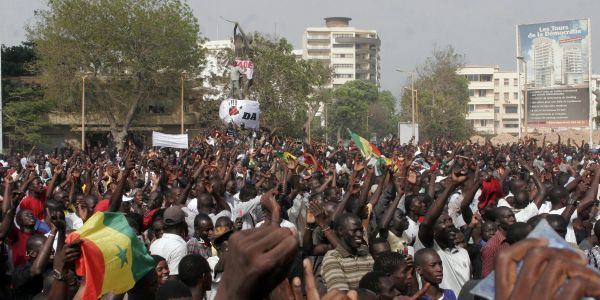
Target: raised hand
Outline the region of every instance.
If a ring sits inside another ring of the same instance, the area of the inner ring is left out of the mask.
[[[229,250],[225,255],[224,270],[216,297],[216,299],[263,299],[277,286],[282,282],[288,273],[291,264],[298,248],[298,242],[289,229],[285,228],[274,228],[270,226],[256,228],[234,233],[229,240]]]
[[[541,239],[526,239],[501,252],[496,259],[496,293],[495,298],[499,300],[512,299],[580,299],[586,296],[595,298],[600,296],[600,275],[587,267],[587,259],[579,254],[569,250],[546,247],[549,242]],[[523,263],[519,272],[517,266],[521,260]]]

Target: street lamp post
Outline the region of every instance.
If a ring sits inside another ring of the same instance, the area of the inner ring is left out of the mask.
[[[85,81],[87,77],[87,73],[82,76],[82,95],[81,104],[82,108],[81,113],[81,150],[85,152]]]
[[[180,101],[180,126],[181,134],[184,134],[184,78],[185,72],[183,72],[180,77],[181,81]]]
[[[527,72],[527,61],[521,55],[516,58],[524,64],[524,125],[525,136],[526,135],[528,134],[528,93]]]
[[[415,99],[414,78],[414,72],[410,71],[407,71],[396,69],[397,72],[403,73],[407,73],[410,75],[411,81],[411,97],[412,117],[412,135],[413,139],[416,135],[415,120],[415,104],[416,106]]]

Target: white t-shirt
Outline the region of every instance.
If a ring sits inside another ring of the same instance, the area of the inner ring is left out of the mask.
[[[183,257],[187,255],[187,246],[185,240],[180,236],[175,234],[167,233],[163,233],[162,237],[154,241],[150,246],[150,253],[153,255],[159,255],[166,259],[170,271],[170,275],[178,275],[178,267],[180,262]]]
[[[507,207],[511,209],[515,215],[515,220],[518,222],[526,222],[533,217],[537,215],[538,215],[539,211],[538,207],[532,202],[528,204],[525,208],[521,209],[516,209],[511,206],[505,199],[506,198],[503,198],[498,201],[498,207]]]
[[[78,217],[76,213],[70,213],[65,217],[66,225],[66,230],[68,231],[77,230],[82,227],[84,223],[82,219]]]
[[[565,239],[568,243],[572,243],[576,244],[577,242],[572,222],[573,222],[573,220],[577,218],[577,210],[575,210],[571,217],[567,227],[567,232],[565,238]],[[563,207],[563,208],[555,210],[550,210],[546,213],[551,214],[558,215],[562,215],[562,214],[566,207]]]
[[[419,223],[416,222],[407,216],[406,217],[408,221],[408,228],[404,231],[410,239],[408,242],[411,244],[414,242],[416,237],[417,237],[419,229]]]
[[[219,257],[217,256],[212,256],[207,259],[207,261],[211,269],[211,275],[212,281],[211,286],[211,290],[207,292],[206,297],[207,300],[211,300],[215,299],[217,292],[218,287],[222,274],[222,273],[217,274],[217,276],[215,276],[214,271],[215,267],[219,261]]]
[[[440,286],[441,288],[450,289],[457,295],[459,294],[464,284],[470,280],[471,264],[470,258],[467,251],[463,248],[441,249],[434,239],[433,248],[441,258],[443,267],[443,278]],[[425,247],[417,236],[414,247],[416,252],[417,251]]]
[[[289,228],[296,237],[297,235],[297,230],[296,226],[292,223],[284,219],[282,219],[280,223],[281,228],[282,227]],[[262,226],[263,223],[264,225],[264,220],[256,224],[256,226],[257,228]]]

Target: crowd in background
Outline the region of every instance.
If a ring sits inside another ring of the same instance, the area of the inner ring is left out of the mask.
[[[345,141],[334,144],[290,140],[266,129],[251,131],[231,128],[196,138],[188,149],[152,148],[129,142],[120,150],[90,145],[85,149],[65,147],[47,153],[36,149],[0,160],[2,203],[0,233],[0,299],[76,299],[86,280],[73,271],[81,256],[81,240],[65,244],[65,237],[81,228],[95,212],[120,212],[155,260],[155,267],[123,295],[103,295],[107,299],[473,299],[471,289],[483,278],[495,271],[495,299],[579,299],[585,296],[600,297],[598,188],[600,181],[599,150],[579,140],[554,143],[525,138],[516,143],[504,145],[440,140],[402,144],[394,135],[370,147],[366,158],[364,146]],[[551,248],[545,239],[527,239],[528,234],[541,222],[547,222],[572,249]]]

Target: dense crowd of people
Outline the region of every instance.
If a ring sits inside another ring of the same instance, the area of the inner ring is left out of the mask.
[[[188,149],[154,148],[128,143],[120,150],[91,145],[81,150],[67,146],[48,153],[38,150],[4,157],[0,162],[2,201],[0,233],[0,299],[79,299],[87,280],[74,271],[82,255],[82,240],[65,242],[68,235],[80,229],[97,212],[118,212],[124,215],[132,229],[154,259],[155,267],[124,294],[103,294],[105,299],[473,299],[472,288],[491,273],[495,274],[495,299],[577,299],[600,296],[600,232],[598,208],[598,187],[600,183],[599,150],[581,141],[550,144],[527,137],[509,146],[440,140],[403,144],[394,136],[370,147],[368,158],[361,146],[345,140],[333,145],[287,139],[264,128],[256,132],[232,128],[196,138]],[[546,239],[527,238],[530,232],[544,221],[572,247],[563,249],[549,247]]]

